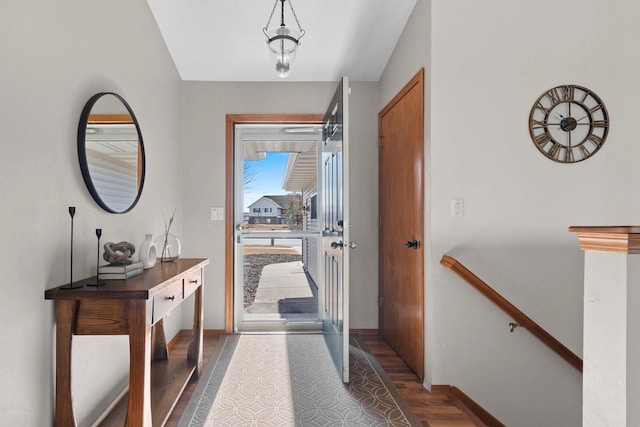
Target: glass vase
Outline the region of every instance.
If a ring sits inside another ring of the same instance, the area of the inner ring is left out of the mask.
[[[156,248],[157,258],[160,262],[169,262],[174,261],[180,257],[181,251],[181,244],[179,238],[170,232],[168,233],[162,233],[155,241]]]

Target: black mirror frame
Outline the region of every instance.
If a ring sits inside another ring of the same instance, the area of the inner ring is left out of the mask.
[[[142,134],[136,117],[133,111],[124,98],[117,94],[112,92],[101,92],[92,96],[86,103],[81,115],[78,127],[77,146],[78,157],[83,178],[86,186],[93,199],[101,208],[110,213],[121,214],[131,211],[137,203],[141,195],[144,186],[146,170],[146,159]],[[115,211],[104,202],[94,185],[89,170],[86,154],[86,131],[87,123],[93,107],[98,100],[105,95],[112,95],[122,102],[132,119],[138,133],[140,154],[142,158],[143,165],[137,195],[130,207],[123,211]]]

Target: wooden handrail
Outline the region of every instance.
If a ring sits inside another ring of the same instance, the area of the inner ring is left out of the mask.
[[[544,329],[531,319],[463,265],[455,259],[446,255],[441,258],[440,264],[450,269],[461,277],[468,283],[490,300],[511,317],[521,326],[526,329],[575,368],[581,372],[583,369],[583,363],[582,359],[566,347]]]

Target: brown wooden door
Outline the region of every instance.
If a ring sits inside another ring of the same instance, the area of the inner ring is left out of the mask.
[[[379,114],[379,133],[380,137],[379,168],[380,249],[379,254],[380,303],[379,322],[380,334],[419,377],[424,379],[424,162],[424,70],[421,70]]]

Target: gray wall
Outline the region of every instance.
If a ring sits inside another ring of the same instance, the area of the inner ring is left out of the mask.
[[[225,206],[225,114],[290,114],[295,113],[324,114],[338,83],[262,83],[182,82],[182,121],[184,182],[183,189],[183,205],[190,208],[184,210],[184,252],[196,256],[205,256],[211,259],[205,287],[205,329],[224,329],[224,221],[209,221],[209,209],[213,206]],[[378,83],[352,82],[351,106],[352,202],[352,240],[359,243],[358,249],[352,252],[351,323],[352,328],[377,328],[377,323],[377,227],[377,188],[371,184],[377,182],[377,133],[376,129],[378,93]],[[189,319],[191,315],[185,309],[184,318]]]
[[[76,206],[74,278],[88,277],[95,271],[96,249],[95,228],[103,228],[103,242],[127,240],[139,245],[147,232],[157,234],[163,230],[162,210],[169,212],[180,203],[179,147],[180,87],[179,78],[146,2],[142,0],[118,0],[107,2],[6,1],[0,2],[0,51],[3,55],[0,70],[0,113],[3,137],[0,150],[0,270],[2,297],[0,301],[0,341],[4,347],[0,355],[0,425],[38,427],[52,425],[54,377],[54,302],[44,300],[44,290],[69,281],[69,206]],[[145,140],[148,166],[145,190],[137,207],[129,214],[113,215],[100,210],[84,187],[76,152],[76,134],[80,112],[90,96],[99,91],[114,91],[123,96],[135,111]],[[74,399],[79,425],[89,425],[107,397],[120,390],[128,375],[128,343],[126,337],[77,337],[74,341],[73,374]],[[180,313],[169,318],[169,337],[180,327]]]
[[[512,320],[438,263],[443,254],[452,254],[580,356],[582,352],[583,262],[575,237],[566,231],[569,225],[609,225],[637,223],[640,204],[633,196],[638,180],[633,161],[638,153],[639,110],[635,98],[640,89],[637,77],[640,66],[632,41],[640,36],[637,21],[639,6],[628,2],[603,3],[595,1],[538,2],[535,8],[505,0],[432,2],[419,0],[404,34],[380,82],[382,107],[422,64],[431,83],[427,91],[428,129],[426,141],[428,189],[427,226],[430,243],[426,261],[427,339],[427,380],[433,384],[455,384],[505,423],[521,427],[545,425],[581,426],[581,375],[524,330],[510,334],[507,325]],[[528,114],[536,98],[549,88],[568,83],[584,85],[595,91],[606,103],[611,117],[611,130],[605,146],[593,158],[569,166],[549,161],[536,150],[528,134]],[[464,199],[464,218],[451,218],[450,199]]]

